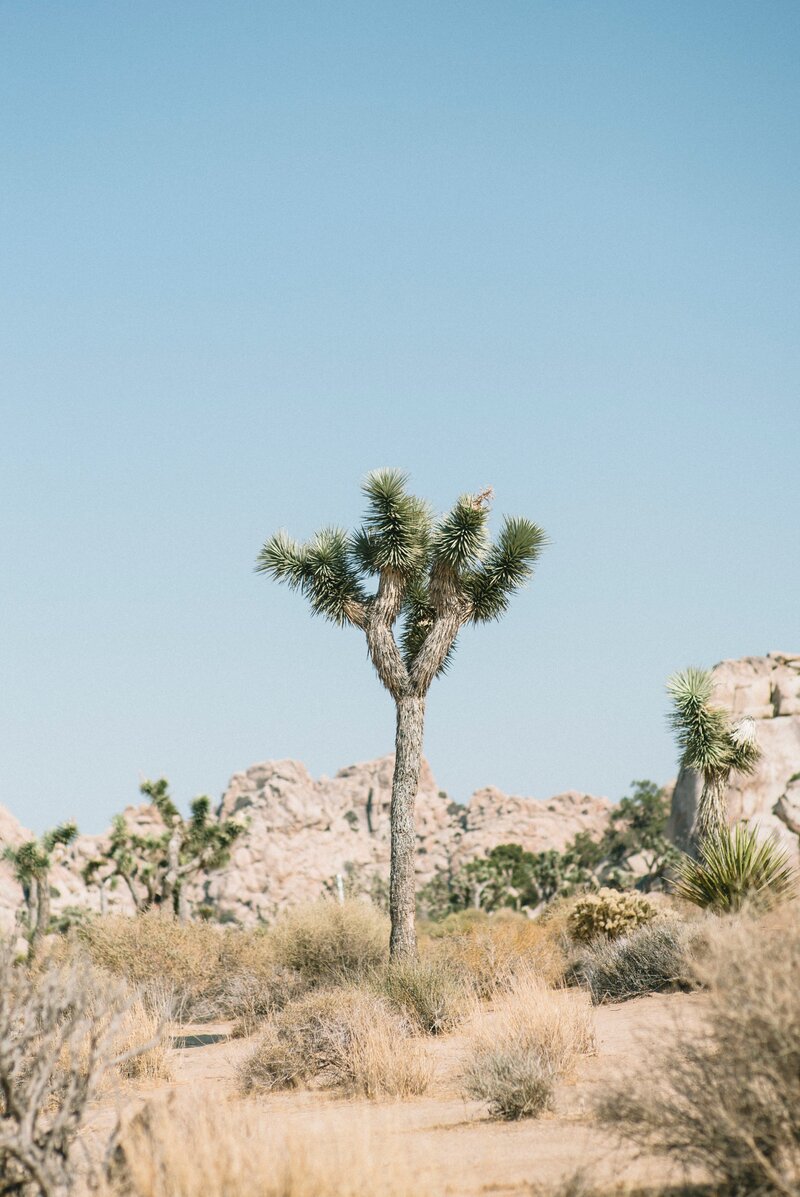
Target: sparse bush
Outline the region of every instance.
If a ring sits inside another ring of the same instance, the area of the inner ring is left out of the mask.
[[[719,912],[737,912],[747,905],[764,911],[790,899],[796,890],[797,870],[791,865],[786,851],[773,839],[760,840],[757,830],[738,823],[733,829],[727,828],[703,840],[699,847],[699,860],[685,854],[677,866],[676,894],[699,907]]]
[[[709,940],[706,958],[699,966],[709,992],[702,1026],[657,1054],[649,1053],[646,1069],[605,1093],[600,1105],[601,1118],[644,1149],[660,1151],[708,1174],[715,1192],[753,1197],[789,1197],[800,1191],[800,935],[796,909],[781,923],[743,920]]]
[[[115,1070],[123,1078],[137,1081],[148,1080],[168,1080],[173,1077],[169,1061],[169,1044],[164,1028],[169,1019],[169,1011],[166,1006],[159,1012],[140,998],[133,997],[123,1015],[114,1042],[114,1054],[121,1059]]]
[[[354,987],[314,991],[278,1012],[268,1023],[254,1052],[244,1063],[238,1075],[243,1092],[291,1088],[313,1082],[371,1098],[384,1095],[402,1097],[423,1093],[430,1082],[430,1065],[418,1042],[409,1042],[410,1024],[377,995]]]
[[[322,985],[357,979],[386,959],[389,930],[388,918],[369,903],[352,899],[341,904],[325,899],[291,909],[280,916],[268,933],[275,960],[287,968],[296,970],[308,983]]]
[[[599,939],[587,945],[571,970],[571,978],[587,986],[594,1003],[619,1002],[645,994],[692,987],[692,974],[688,957],[688,932],[682,925],[665,921],[642,926],[615,940]]]
[[[389,962],[372,977],[372,984],[397,1010],[406,1015],[412,1024],[425,1034],[437,1035],[450,1030],[465,1016],[470,996],[469,982],[453,964],[439,955],[429,954],[418,960],[398,960]]]
[[[563,977],[566,958],[558,936],[548,924],[508,911],[468,923],[466,927],[431,942],[431,949],[448,961],[467,981],[477,997],[487,999],[511,986],[517,977],[535,972],[551,984],[558,984]]]
[[[173,1016],[177,1021],[240,1018],[250,1027],[303,989],[299,976],[276,962],[268,935],[263,932],[221,927],[204,922],[184,923],[154,912],[134,917],[111,916],[95,919],[79,932],[79,939],[95,964],[140,989],[146,1001],[161,1009],[166,992],[172,994]]]
[[[590,1012],[579,994],[552,990],[539,978],[532,974],[517,979],[512,989],[501,998],[493,1020],[476,1022],[472,1031],[469,1052],[463,1075],[464,1088],[468,1096],[487,1102],[493,1115],[506,1119],[535,1117],[553,1106],[555,1082],[570,1069],[577,1055],[594,1050],[594,1038]]]
[[[75,1174],[75,1143],[86,1117],[87,1109],[111,1069],[131,1070],[132,1061],[149,1045],[141,1041],[133,1010],[124,991],[106,984],[84,966],[50,967],[35,974],[13,963],[10,952],[3,948],[0,955],[0,1191],[34,1197],[62,1197],[71,1192]]]
[[[192,1093],[154,1099],[132,1117],[124,1118],[115,1135],[107,1182],[98,1197],[367,1197],[427,1197],[430,1191],[411,1176],[405,1155],[393,1150],[390,1135],[383,1135],[376,1143],[366,1127],[354,1135],[351,1121],[346,1135],[334,1112],[316,1112],[313,1133],[281,1132],[256,1103],[221,1101],[216,1094]]]
[[[646,898],[632,891],[620,891],[602,887],[597,893],[586,893],[572,905],[568,921],[569,933],[574,941],[586,943],[601,936],[607,939],[614,939],[653,920],[656,912]]]

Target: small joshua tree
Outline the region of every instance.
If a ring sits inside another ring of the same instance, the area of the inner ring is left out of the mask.
[[[681,752],[681,766],[699,773],[702,779],[702,788],[690,839],[696,853],[705,840],[725,833],[728,828],[726,794],[731,773],[752,774],[761,755],[755,739],[755,725],[752,719],[733,720],[725,709],[712,705],[713,677],[711,672],[695,668],[689,668],[670,677],[667,686],[674,708],[670,718]]]
[[[460,498],[449,513],[436,520],[426,502],[407,492],[407,476],[398,470],[378,470],[367,476],[363,489],[368,504],[364,526],[352,535],[338,528],[326,528],[302,546],[280,531],[264,544],[256,569],[304,593],[314,611],[339,625],[353,625],[364,631],[372,664],[396,705],[396,748],[390,818],[391,837],[390,900],[392,957],[416,955],[414,864],[416,843],[414,809],[421,763],[426,698],[433,680],[447,668],[461,627],[497,619],[506,611],[511,594],[529,578],[546,539],[542,529],[525,518],[506,518],[495,544],[488,541],[490,490]],[[377,579],[374,591],[365,589],[369,578]],[[399,621],[401,634],[396,638],[393,630]]]
[[[214,871],[227,863],[231,846],[245,829],[245,823],[237,819],[217,820],[212,817],[210,799],[204,795],[192,801],[189,819],[183,818],[169,795],[167,779],[162,778],[157,781],[144,781],[139,790],[150,799],[164,822],[165,830],[160,834],[141,835],[129,827],[122,815],[114,817],[108,847],[103,855],[88,862],[83,871],[84,881],[102,887],[118,878],[124,880],[138,912],[155,906],[178,915],[184,922],[188,917],[185,883],[198,873]]]
[[[50,872],[53,865],[55,849],[68,845],[77,837],[78,831],[75,822],[68,822],[46,832],[39,839],[27,841],[15,847],[7,846],[3,851],[3,858],[12,865],[16,879],[22,888],[26,909],[28,929],[29,957],[33,957],[41,939],[49,930],[51,915]]]

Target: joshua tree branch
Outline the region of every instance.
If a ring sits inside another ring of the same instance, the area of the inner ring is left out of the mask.
[[[378,588],[368,607],[365,631],[371,659],[381,681],[397,702],[410,692],[410,678],[391,629],[400,612],[405,587],[402,578],[396,571],[387,569],[381,572]]]

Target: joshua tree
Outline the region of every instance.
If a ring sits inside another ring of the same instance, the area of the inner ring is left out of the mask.
[[[184,884],[195,874],[218,869],[227,862],[231,846],[245,829],[245,823],[237,819],[217,820],[211,817],[211,801],[206,795],[192,801],[190,819],[183,818],[169,795],[167,779],[162,778],[155,782],[145,781],[139,791],[150,799],[164,821],[165,829],[161,834],[141,835],[130,828],[121,814],[114,818],[108,846],[103,856],[89,861],[82,872],[86,884],[98,884],[102,890],[109,881],[122,877],[138,912],[155,906],[178,915],[184,922],[189,916]]]
[[[13,867],[16,878],[22,889],[27,911],[29,954],[32,958],[43,935],[47,934],[50,923],[50,891],[49,874],[53,864],[53,854],[57,846],[66,846],[76,838],[78,831],[75,822],[68,822],[44,833],[39,839],[27,841],[15,847],[7,845],[2,855]]]
[[[681,752],[681,766],[699,772],[702,778],[702,789],[691,834],[692,847],[696,853],[704,841],[724,833],[728,827],[726,793],[731,772],[752,774],[761,754],[755,739],[755,725],[752,719],[733,721],[727,711],[711,704],[713,677],[711,672],[695,668],[691,668],[672,676],[666,684],[674,706],[671,718]]]
[[[421,764],[426,697],[434,678],[448,667],[459,630],[466,624],[487,622],[505,613],[511,594],[527,580],[546,540],[541,528],[526,519],[506,518],[495,544],[488,541],[490,490],[460,498],[449,513],[435,520],[428,503],[407,492],[407,476],[399,470],[378,470],[367,476],[363,489],[368,504],[364,525],[352,535],[334,526],[320,531],[308,544],[299,544],[280,531],[264,544],[256,568],[304,593],[314,611],[339,625],[353,625],[364,631],[372,664],[396,705],[396,747],[391,806],[390,914],[392,924],[390,946],[392,956],[416,955],[414,866],[415,852],[414,807]],[[377,579],[371,594],[365,586],[370,577]],[[400,635],[393,634],[399,620]]]

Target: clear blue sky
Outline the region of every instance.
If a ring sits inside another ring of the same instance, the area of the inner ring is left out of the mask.
[[[443,508],[461,491],[495,486],[497,511],[532,516],[552,537],[535,580],[503,623],[464,634],[453,670],[430,694],[426,749],[439,782],[460,801],[484,783],[541,797],[572,786],[619,798],[632,778],[673,776],[676,756],[665,722],[664,678],[685,664],[800,647],[800,119],[800,6],[793,0],[629,2],[324,2],[5,0],[0,5],[0,487],[2,491],[0,665],[0,801],[36,829],[73,814],[91,831],[136,797],[140,777],[167,774],[179,800],[222,791],[231,773],[263,758],[300,757],[316,775],[392,750],[394,712],[371,672],[360,636],[309,618],[300,599],[251,572],[262,541],[280,525],[303,537],[323,523],[358,520],[362,474],[382,464],[408,468],[416,488]]]

